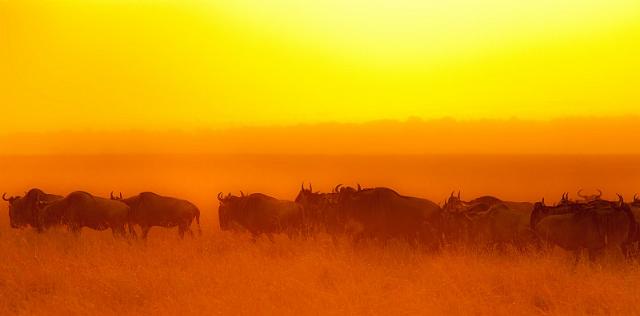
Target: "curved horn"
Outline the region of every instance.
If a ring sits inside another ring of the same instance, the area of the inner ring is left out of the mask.
[[[8,201],[12,200],[9,198],[8,200],[6,197],[6,193],[7,195],[6,191],[4,194],[3,192],[2,198],[3,200],[8,202]]]
[[[461,196],[461,192],[459,189],[457,196],[458,200],[460,200]]]
[[[241,189],[240,194],[241,192],[241,197],[244,197],[245,195],[243,191]]]
[[[587,199],[588,197],[584,195],[582,195],[582,193],[583,189],[580,189],[577,193],[578,196],[584,199]]]
[[[113,191],[111,191],[110,194],[110,198],[111,200],[115,200],[115,198],[113,194]]]
[[[344,186],[342,185],[344,184],[339,184],[334,188],[334,192],[337,193],[339,192],[340,187]]]
[[[121,191],[119,194],[119,199],[123,200],[121,199],[123,199],[123,195]]]
[[[357,187],[358,191],[361,191],[362,189],[360,184],[358,182]]]
[[[452,191],[450,195],[450,198],[453,198],[454,196],[455,191]]]
[[[619,202],[622,203],[624,203],[624,199],[623,196],[617,193],[616,193],[619,198]]]
[[[312,186],[312,184],[310,181],[309,186],[309,192],[313,193],[311,192],[313,192]]]
[[[219,192],[217,196],[218,200],[221,202],[223,202],[222,192]]]
[[[598,193],[597,198],[600,198],[602,195],[602,191],[599,189],[597,189]]]
[[[542,205],[544,206],[545,204],[545,200],[544,196],[541,200]]]
[[[635,196],[633,197],[634,201],[638,201],[638,194],[637,193],[633,195]]]
[[[301,187],[301,191],[305,191],[304,182],[302,182]]]

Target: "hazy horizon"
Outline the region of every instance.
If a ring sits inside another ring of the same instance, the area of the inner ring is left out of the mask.
[[[404,121],[382,120],[364,123],[328,123],[185,130],[150,130],[138,129],[116,130],[91,130],[31,132],[0,132],[0,141],[5,145],[0,150],[1,155],[30,154],[264,154],[285,155],[292,154],[323,155],[420,155],[443,154],[554,154],[562,155],[583,154],[615,155],[620,154],[640,154],[640,146],[635,146],[634,135],[640,135],[640,117],[633,116],[602,118],[572,118],[548,120],[523,120],[519,119],[501,120],[460,120],[450,119],[424,120],[415,118]]]

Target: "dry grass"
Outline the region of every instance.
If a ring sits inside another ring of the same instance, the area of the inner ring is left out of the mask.
[[[526,255],[511,253],[498,255],[461,250],[449,250],[439,254],[425,254],[401,244],[355,248],[343,242],[333,243],[330,238],[321,236],[315,240],[289,240],[281,235],[274,243],[263,239],[253,244],[245,235],[221,233],[207,227],[203,236],[194,240],[179,240],[174,231],[153,230],[147,243],[137,242],[130,244],[113,238],[109,232],[84,231],[79,240],[64,231],[54,231],[39,235],[31,231],[9,230],[6,226],[0,229],[0,247],[2,254],[0,265],[0,314],[323,314],[422,314],[426,312],[440,314],[639,314],[640,308],[636,303],[640,298],[640,266],[615,261],[594,265],[584,263],[572,268],[569,256],[561,252],[543,255]]]
[[[335,244],[327,237],[306,241],[291,241],[281,236],[273,244],[265,239],[253,244],[244,235],[218,233],[215,195],[220,191],[266,192],[281,198],[293,199],[302,181],[313,180],[314,188],[327,191],[338,183],[390,186],[406,194],[442,201],[453,190],[462,188],[468,197],[497,192],[504,199],[533,201],[545,196],[551,201],[572,188],[602,188],[609,196],[618,191],[632,197],[640,172],[636,157],[556,157],[292,157],[141,156],[79,156],[43,157],[0,157],[4,169],[0,175],[1,190],[18,195],[34,186],[61,195],[80,189],[104,196],[114,189],[127,195],[147,190],[191,200],[201,208],[204,235],[194,240],[178,240],[176,230],[152,229],[148,243],[127,243],[113,239],[110,232],[84,231],[79,241],[62,230],[39,235],[29,230],[20,231],[9,229],[6,203],[0,203],[0,315],[29,314],[348,314],[640,314],[640,265],[616,261],[595,265],[583,263],[573,270],[570,256],[560,251],[545,255],[526,256],[516,253],[501,255],[452,250],[434,255],[417,252],[403,244],[355,249],[345,243]]]

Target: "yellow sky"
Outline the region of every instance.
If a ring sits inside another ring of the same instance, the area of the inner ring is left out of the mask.
[[[67,0],[51,1],[0,0],[0,132],[93,129],[192,129],[247,125],[290,124],[327,121],[358,122],[383,119],[430,118],[450,117],[462,119],[499,118],[546,119],[568,116],[614,116],[640,113],[640,3],[636,0],[540,0],[536,1],[480,0],[424,1],[420,0],[339,0],[305,1],[282,0],[186,1]]]

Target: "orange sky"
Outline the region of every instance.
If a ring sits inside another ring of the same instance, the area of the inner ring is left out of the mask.
[[[79,0],[25,1],[0,1],[0,133],[69,130],[195,130],[245,126],[290,125],[325,122],[364,122],[383,119],[404,120],[411,117],[434,119],[445,117],[467,120],[494,118],[547,119],[578,116],[601,117],[639,114],[640,89],[640,2],[627,0],[583,0],[535,1],[477,0],[433,1],[401,0],[300,2],[291,0],[257,1],[176,1]]]

